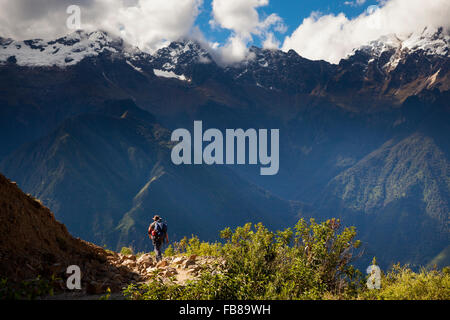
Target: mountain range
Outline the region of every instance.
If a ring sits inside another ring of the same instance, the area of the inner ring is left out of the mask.
[[[116,249],[129,244],[137,250],[149,249],[146,229],[153,213],[159,213],[167,220],[174,239],[193,234],[213,240],[222,227],[261,221],[273,228],[291,226],[300,217],[323,219],[339,216],[345,225],[355,225],[364,244],[368,262],[374,255],[384,267],[398,261],[422,266],[448,251],[450,182],[449,147],[449,30],[427,28],[421,32],[404,37],[388,35],[359,48],[337,64],[305,59],[294,51],[267,50],[251,46],[247,60],[231,65],[220,64],[211,50],[194,40],[179,40],[150,55],[103,31],[88,32],[80,31],[52,41],[38,39],[22,41],[0,38],[0,172],[17,182],[22,189],[40,199],[72,233],[92,242]],[[260,176],[258,166],[174,166],[170,160],[170,132],[178,127],[192,129],[193,120],[202,120],[204,128],[280,128],[280,170],[276,176]],[[438,261],[448,265],[448,255]]]

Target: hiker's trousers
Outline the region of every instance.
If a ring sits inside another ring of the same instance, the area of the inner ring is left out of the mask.
[[[162,239],[160,240],[155,240],[153,241],[154,249],[156,257],[157,262],[158,261],[162,260],[162,246],[163,242]]]

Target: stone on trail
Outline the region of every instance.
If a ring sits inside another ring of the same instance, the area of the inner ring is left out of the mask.
[[[169,277],[173,276],[174,275],[178,274],[177,270],[174,268],[169,268],[165,271],[164,276]]]
[[[172,263],[177,265],[182,264],[185,260],[187,258],[183,257],[178,257],[174,259]]]
[[[195,262],[196,261],[197,255],[193,254],[187,259],[190,261],[194,261]]]
[[[168,266],[168,262],[165,260],[161,260],[163,261],[158,262],[156,266],[158,268],[166,267]]]
[[[150,254],[145,254],[143,255],[137,259],[137,263],[139,264],[143,264],[145,267],[149,267],[153,265],[153,259]]]
[[[185,261],[184,266],[185,269],[190,268],[188,267],[195,265],[195,263],[196,265],[195,260],[191,260],[189,259]]]
[[[136,256],[132,255],[126,255],[126,257],[125,255],[126,259],[136,261]]]
[[[134,268],[136,266],[136,262],[132,260],[125,260],[123,263],[123,265],[129,268]]]
[[[148,273],[152,273],[156,270],[159,270],[155,267],[150,267],[146,269],[145,272]]]

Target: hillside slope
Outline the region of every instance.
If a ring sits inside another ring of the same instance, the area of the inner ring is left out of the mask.
[[[368,244],[369,255],[375,255],[384,263],[394,263],[398,261],[419,265],[425,261],[430,261],[449,244],[450,225],[449,224],[450,164],[443,152],[430,137],[417,133],[402,139],[388,141],[381,147],[330,181],[321,198],[316,203],[318,211],[329,216],[339,216],[347,223],[357,227],[361,236]]]
[[[24,194],[18,187],[16,183],[9,180],[0,174],[0,275],[14,281],[34,278],[39,275],[48,277],[53,273],[59,274],[72,264],[83,265],[89,261],[106,262],[106,252],[101,248],[71,236],[64,225],[56,220],[52,212],[33,197]],[[85,270],[86,274],[92,274],[98,270]]]

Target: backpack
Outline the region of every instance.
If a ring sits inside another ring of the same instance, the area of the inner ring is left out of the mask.
[[[154,239],[159,239],[161,238],[166,234],[167,230],[167,226],[164,222],[160,221],[156,221],[154,225],[154,227],[152,231],[152,235],[156,238]]]

